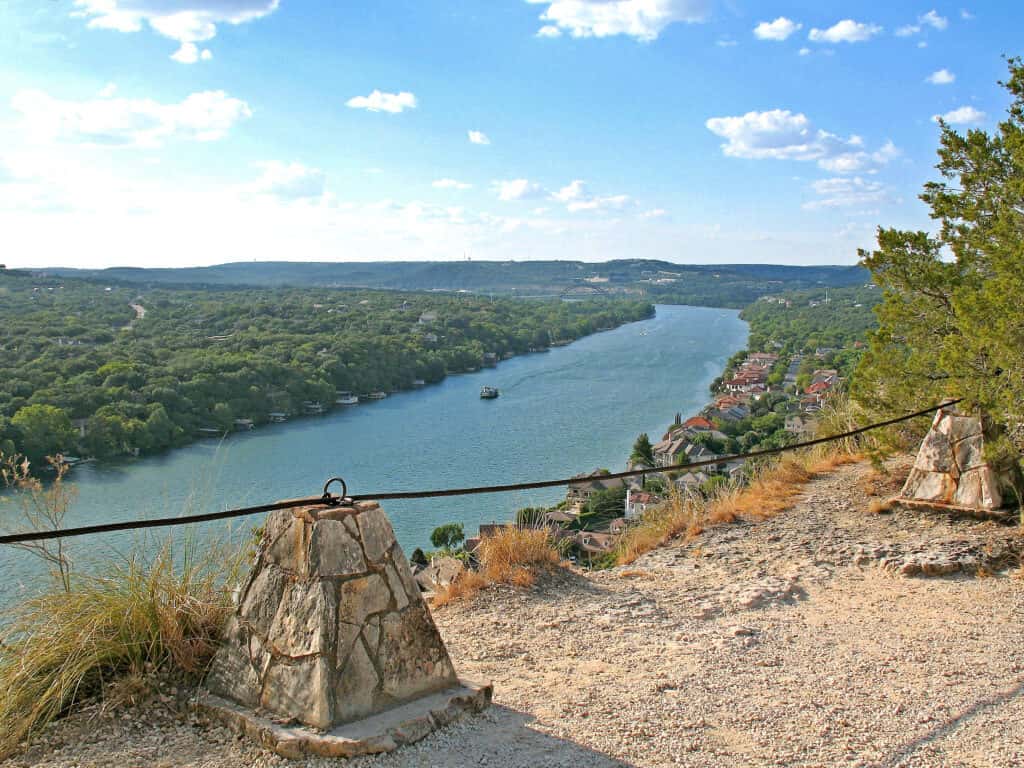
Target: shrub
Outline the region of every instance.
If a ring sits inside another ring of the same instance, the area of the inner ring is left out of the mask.
[[[640,523],[628,529],[620,539],[616,550],[618,563],[622,565],[632,563],[641,555],[680,535],[695,536],[708,526],[733,522],[740,516],[769,517],[792,506],[806,484],[817,475],[829,472],[841,465],[859,460],[861,456],[834,450],[827,446],[802,453],[786,455],[780,459],[763,463],[755,469],[749,484],[740,486],[730,482],[713,490],[706,499],[697,494],[687,495],[674,492],[664,504],[646,511]]]
[[[191,541],[185,544],[183,557],[176,563],[168,540],[150,561],[136,555],[113,565],[102,575],[77,575],[69,591],[56,580],[51,590],[29,599],[0,615],[0,625],[5,625],[0,641],[0,758],[14,750],[21,741],[78,702],[102,692],[104,687],[117,679],[155,669],[168,669],[196,679],[203,674],[216,648],[223,625],[231,608],[229,585],[234,584],[244,557],[236,550],[203,542],[203,555]]]
[[[479,569],[475,571],[467,569],[449,586],[437,593],[433,604],[438,607],[457,599],[472,596],[491,584],[502,583],[524,588],[533,584],[538,574],[555,569],[561,565],[561,558],[549,533],[543,529],[510,527],[502,528],[496,535],[483,539],[475,552],[479,562]]]

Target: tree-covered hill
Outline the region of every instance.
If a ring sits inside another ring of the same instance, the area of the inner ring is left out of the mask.
[[[205,267],[170,269],[117,268],[88,271],[61,269],[47,270],[48,274],[83,277],[147,285],[274,286],[364,287],[409,290],[437,290],[518,295],[556,295],[569,290],[587,290],[643,296],[657,302],[741,308],[766,293],[826,286],[862,285],[869,277],[860,267],[819,266],[805,267],[770,265],[682,265],[656,260],[628,259],[599,263],[573,261],[356,262],[322,263],[282,262],[244,262]]]
[[[881,291],[871,284],[858,287],[789,292],[761,298],[742,311],[741,318],[750,323],[750,348],[754,350],[795,352],[812,351],[817,348],[839,349],[867,340],[869,332],[878,327],[874,309],[882,299]]]
[[[0,271],[0,450],[27,452],[34,461],[60,450],[102,457],[131,452],[154,452],[192,441],[200,429],[229,431],[237,418],[266,423],[271,412],[302,414],[304,401],[333,405],[337,391],[394,391],[441,380],[447,374],[481,366],[486,352],[502,358],[649,316],[654,308],[647,302],[622,299],[579,301],[492,299],[462,295],[309,288],[256,289],[149,288],[54,277],[46,278]]]

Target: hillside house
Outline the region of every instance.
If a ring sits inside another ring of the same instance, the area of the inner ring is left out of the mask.
[[[811,438],[815,435],[817,426],[817,421],[800,414],[795,414],[786,417],[784,429],[800,439],[807,439]]]
[[[612,550],[615,537],[609,533],[602,533],[587,531],[581,531],[576,534],[574,544],[581,552],[590,556],[606,554]]]
[[[710,474],[699,470],[688,472],[675,479],[674,484],[679,491],[684,493],[697,490],[710,479]]]
[[[666,467],[681,463],[686,457],[686,449],[690,442],[687,437],[680,437],[678,438],[671,438],[661,441],[653,446],[653,450],[655,461],[657,467]]]
[[[543,521],[544,525],[562,527],[575,521],[579,516],[565,510],[554,509],[544,514]]]
[[[709,431],[714,430],[714,424],[706,418],[699,416],[689,418],[681,425],[685,429],[691,429],[699,431]]]
[[[632,521],[641,518],[648,508],[660,502],[660,498],[649,492],[628,490],[625,502],[624,519]]]
[[[575,476],[573,481],[569,485],[566,500],[571,504],[582,504],[589,500],[590,496],[595,492],[612,490],[622,488],[625,484],[624,478],[608,478],[604,472],[598,470],[588,475],[584,474]]]

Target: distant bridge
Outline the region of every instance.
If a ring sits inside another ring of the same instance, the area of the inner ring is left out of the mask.
[[[611,292],[606,288],[600,286],[590,285],[576,285],[563,289],[559,297],[563,299],[579,299],[584,298],[610,295]]]

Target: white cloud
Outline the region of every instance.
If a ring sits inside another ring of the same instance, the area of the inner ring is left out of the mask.
[[[948,70],[944,68],[933,73],[926,78],[926,82],[936,85],[945,85],[953,83],[955,80],[955,75]]]
[[[349,99],[345,105],[351,108],[364,109],[373,112],[386,112],[394,114],[400,113],[406,109],[413,109],[417,107],[417,101],[415,96],[412,92],[388,93],[376,89],[367,96],[358,96]]]
[[[928,25],[938,30],[945,30],[948,26],[948,19],[939,15],[934,9],[919,17],[919,23]]]
[[[229,96],[223,91],[208,91],[193,93],[178,103],[163,103],[150,99],[107,98],[82,101],[60,100],[38,90],[23,90],[16,93],[11,101],[12,108],[21,114],[26,128],[36,138],[61,139],[78,143],[98,145],[155,147],[170,139],[210,141],[222,138],[238,122],[251,116],[252,112],[246,102]]]
[[[573,201],[584,199],[586,197],[585,182],[581,180],[574,180],[569,184],[552,194],[552,199],[564,203],[569,203]]]
[[[811,54],[811,49],[806,47],[803,47],[799,49],[798,54],[801,56],[807,56]]]
[[[941,31],[946,29],[949,23],[947,18],[939,15],[934,9],[927,13],[919,17],[916,24],[910,24],[898,27],[893,34],[899,37],[909,37],[920,33],[925,25]]]
[[[633,201],[628,195],[614,195],[616,196],[594,197],[590,197],[583,199],[574,200],[567,205],[567,210],[572,213],[584,211],[619,210],[625,207]]]
[[[263,174],[253,187],[255,192],[287,201],[316,199],[323,197],[325,191],[326,175],[322,170],[306,166],[300,163],[284,163],[277,161],[269,161],[258,164],[263,170]]]
[[[508,201],[538,199],[547,196],[547,192],[541,186],[526,179],[516,179],[504,181],[494,181],[493,187],[501,201]]]
[[[707,129],[727,140],[721,147],[726,156],[748,159],[770,159],[804,161],[816,161],[819,167],[834,173],[850,173],[872,169],[885,164],[900,152],[890,141],[874,153],[863,150],[863,140],[857,136],[843,137],[814,127],[805,114],[776,109],[763,112],[749,112],[741,116],[711,118],[706,123]]]
[[[935,122],[943,121],[951,125],[974,125],[982,122],[986,117],[985,113],[978,110],[970,106],[964,106],[941,115],[934,115],[932,119]]]
[[[574,180],[549,196],[551,200],[566,205],[566,210],[571,213],[584,211],[619,210],[632,203],[632,199],[626,195],[593,196],[589,193],[584,180]]]
[[[186,42],[181,44],[178,50],[174,53],[170,55],[170,58],[180,63],[190,64],[195,63],[201,59],[205,61],[212,59],[212,54],[208,49],[204,49],[200,52],[199,48],[194,43]]]
[[[116,93],[117,89],[117,85],[113,82],[109,82],[98,92],[98,96],[102,98],[109,98],[113,97]]]
[[[559,38],[562,34],[561,30],[556,26],[550,25],[545,25],[540,28],[536,34],[537,37],[546,38]]]
[[[265,17],[277,9],[280,0],[158,0],[74,0],[75,11],[71,15],[87,19],[88,28],[112,30],[128,33],[140,31],[145,23],[154,31],[181,44],[192,44],[212,39],[217,34],[217,25],[223,23],[238,25]],[[181,47],[171,58],[191,64],[195,59],[188,60],[188,49]],[[201,53],[200,58],[210,58]]]
[[[625,35],[647,42],[655,40],[666,27],[677,22],[693,23],[702,22],[707,18],[710,8],[710,0],[525,0],[529,3],[547,5],[546,9],[540,16],[541,20],[577,38],[595,37],[600,38],[618,35]]]
[[[757,25],[754,30],[754,35],[758,38],[764,40],[783,41],[802,28],[802,24],[796,23],[785,17],[780,17],[771,22],[762,22]]]
[[[857,22],[849,18],[838,22],[830,28],[824,30],[816,28],[810,30],[808,37],[811,41],[818,42],[837,43],[844,42],[849,43],[864,42],[882,32],[882,27],[874,24]]]
[[[738,45],[737,41],[733,39],[729,38],[721,38],[716,41],[716,45],[719,47],[726,48],[734,47]]]
[[[835,208],[884,203],[888,196],[884,185],[878,182],[865,180],[860,177],[837,177],[828,179],[817,180],[811,184],[812,190],[818,195],[818,199],[804,204],[803,208],[810,210],[816,210],[824,208]]]
[[[871,153],[865,151],[845,152],[829,157],[823,157],[817,161],[817,165],[824,170],[834,173],[847,174],[865,171],[873,173],[880,167],[886,165],[893,159],[900,156],[901,152],[890,140],[878,151]]]
[[[808,118],[802,113],[795,114],[787,110],[777,109],[763,112],[749,112],[741,116],[711,118],[706,121],[706,128],[728,141],[721,147],[726,156],[752,159],[790,159],[803,160],[816,159],[829,153],[825,145],[838,138],[821,131],[813,130]]]
[[[645,211],[640,214],[641,218],[651,219],[664,217],[668,214],[667,210],[661,208],[658,208]]]
[[[440,189],[453,189],[464,190],[472,188],[472,184],[461,182],[457,180],[449,178],[442,178],[433,182],[432,187]]]
[[[969,11],[965,9],[961,9],[960,14],[961,19],[966,20],[972,20],[976,17]]]
[[[479,145],[489,145],[491,142],[488,136],[484,132],[473,130],[468,130],[468,138],[471,143]]]

